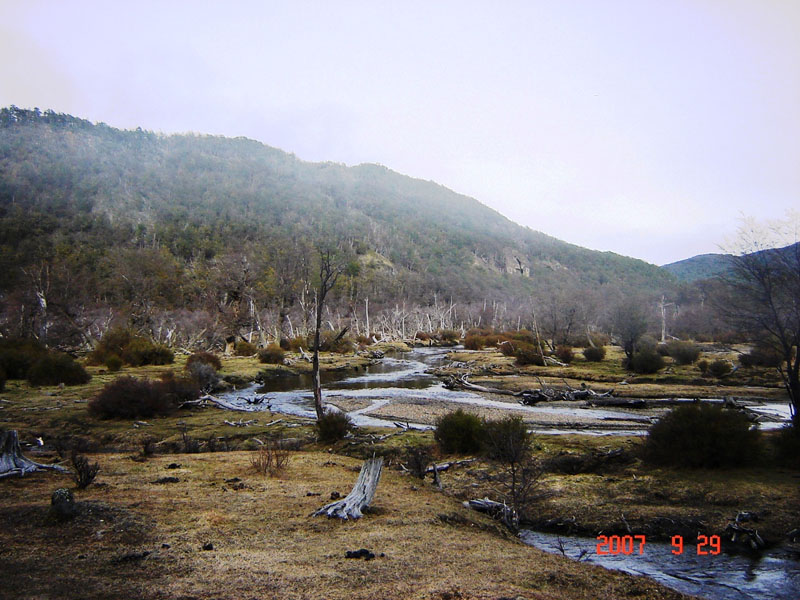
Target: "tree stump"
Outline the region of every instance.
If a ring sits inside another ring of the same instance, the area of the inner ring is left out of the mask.
[[[22,455],[19,443],[17,431],[13,430],[8,431],[2,430],[0,433],[0,478],[16,475],[22,476],[28,473],[44,470],[54,470],[62,472],[69,472],[66,468],[56,465],[45,465],[37,463],[26,458]]]
[[[313,516],[325,515],[346,520],[360,518],[364,509],[369,506],[374,496],[382,471],[383,457],[369,459],[363,463],[357,480],[351,492],[344,498],[326,505],[313,513]]]

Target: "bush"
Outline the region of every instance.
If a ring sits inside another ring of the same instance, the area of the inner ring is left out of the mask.
[[[339,333],[330,330],[321,333],[320,348],[323,351],[330,352],[334,352],[342,354],[348,353],[354,351],[354,345],[351,339],[345,336],[339,337]]]
[[[663,357],[665,357],[669,356],[669,352],[667,344],[662,343],[658,343],[656,347],[656,352]]]
[[[478,335],[469,335],[465,338],[464,345],[465,349],[470,350],[481,350],[486,344],[486,338]]]
[[[127,364],[134,366],[171,364],[174,360],[174,356],[169,348],[137,335],[129,330],[121,329],[113,329],[106,333],[91,353],[87,357],[87,364],[98,365],[104,364],[112,356],[118,356]]]
[[[587,362],[600,362],[605,359],[606,354],[606,350],[605,346],[598,346],[596,347],[588,347],[583,350],[583,354]]]
[[[505,356],[516,356],[516,346],[517,342],[510,340],[502,340],[498,345],[499,351]]]
[[[257,347],[254,345],[246,341],[240,341],[235,344],[234,351],[234,355],[239,356],[254,356],[257,352]]]
[[[300,348],[309,349],[310,345],[307,338],[302,336],[297,336],[288,341],[289,349],[294,352],[299,352]]]
[[[464,412],[462,408],[438,418],[433,436],[443,452],[460,454],[477,452],[481,450],[483,443],[483,423],[476,415]]]
[[[76,483],[78,489],[84,489],[93,482],[100,469],[98,463],[90,463],[86,457],[78,454],[74,449],[71,455],[71,461],[73,469],[72,474],[73,478]]]
[[[124,362],[118,355],[112,354],[107,357],[104,362],[105,366],[109,372],[117,372],[121,370],[123,366]]]
[[[663,357],[651,348],[645,348],[634,353],[630,361],[629,368],[635,372],[641,374],[652,374],[658,372],[665,364]]]
[[[198,398],[200,394],[200,387],[197,382],[191,377],[176,377],[172,370],[162,374],[159,381],[156,384],[159,390],[168,402],[178,405],[184,402],[194,400]]]
[[[438,333],[438,337],[442,342],[451,343],[457,343],[461,337],[457,331],[453,330],[445,329],[447,330],[440,330]]]
[[[187,365],[187,369],[190,378],[199,389],[208,392],[212,391],[217,385],[220,379],[216,371],[212,365],[202,362],[194,362]]]
[[[47,353],[47,350],[35,340],[25,339],[0,339],[0,367],[5,373],[7,379],[25,379],[30,369],[36,361]]]
[[[708,373],[715,377],[720,378],[725,376],[731,373],[732,368],[731,364],[727,361],[722,359],[718,359],[711,362],[708,366]]]
[[[557,347],[555,353],[556,358],[562,362],[569,364],[574,360],[574,356],[573,351],[571,347],[562,345]]]
[[[273,343],[262,349],[258,353],[258,358],[261,363],[272,364],[283,364],[284,360],[284,350],[278,345]]]
[[[489,459],[498,461],[505,464],[513,464],[520,463],[528,457],[531,451],[532,437],[528,432],[521,416],[509,416],[504,419],[484,421],[483,430],[484,447],[486,455]]]
[[[755,347],[749,353],[740,355],[739,362],[743,367],[748,368],[755,366],[774,368],[779,368],[784,361],[784,357],[774,349],[762,347]]]
[[[319,440],[323,442],[333,442],[344,438],[354,427],[351,419],[346,413],[338,410],[327,410],[322,417],[318,418],[315,425],[318,433]]]
[[[741,412],[728,410],[708,403],[699,402],[672,410],[650,429],[644,447],[644,456],[647,461],[654,464],[694,468],[714,468],[740,465],[757,458],[760,452],[760,435],[757,429],[751,429],[747,417]]]
[[[186,367],[188,370],[190,366],[197,363],[209,365],[216,371],[222,370],[222,364],[220,358],[214,354],[209,352],[202,351],[200,352],[196,352],[189,356],[186,363]]]
[[[177,407],[175,396],[165,393],[161,382],[156,382],[127,376],[123,376],[108,384],[95,396],[88,402],[88,409],[91,414],[100,418],[119,418],[126,419],[147,418],[157,415],[164,415],[173,412]]]
[[[689,365],[695,363],[698,359],[701,353],[701,348],[692,342],[684,341],[679,341],[675,340],[668,343],[666,346],[667,351],[670,357],[679,365]]]
[[[516,360],[516,364],[522,366],[528,365],[545,366],[541,351],[533,345],[518,343],[515,352]]]
[[[433,450],[432,446],[426,445],[409,445],[404,449],[403,458],[408,469],[414,476],[420,479],[424,479],[429,465],[433,462]]]
[[[66,385],[77,385],[86,383],[92,378],[82,366],[67,354],[53,352],[45,355],[36,361],[28,373],[28,380],[31,385],[58,385],[62,383]]]
[[[705,359],[703,359],[698,361],[697,366],[701,373],[701,374],[705,376],[708,373],[710,365],[709,361]]]

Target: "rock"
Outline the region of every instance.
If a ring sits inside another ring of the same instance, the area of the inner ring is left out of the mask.
[[[214,546],[213,543],[209,542],[207,542],[202,546],[202,550],[206,551],[210,551],[214,550]]]
[[[179,481],[180,480],[176,477],[162,477],[152,482],[152,483],[157,484],[178,483]]]
[[[73,518],[77,513],[77,507],[75,503],[73,494],[71,490],[64,488],[59,488],[52,493],[51,500],[51,512],[58,520],[67,520]]]
[[[177,463],[171,463],[165,468],[168,469],[177,469],[181,468],[181,464]]]
[[[171,545],[167,543],[162,543],[161,548],[164,549],[170,549],[171,547]]]
[[[375,554],[367,549],[363,548],[355,551],[346,551],[345,558],[350,559],[358,559],[363,558],[366,560],[370,560],[375,558]]]
[[[336,500],[341,498],[341,494],[337,491],[333,491],[332,493],[331,491],[330,498],[332,500]]]

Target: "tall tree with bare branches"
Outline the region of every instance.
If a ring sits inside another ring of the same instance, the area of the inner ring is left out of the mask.
[[[334,251],[319,249],[319,278],[315,291],[315,324],[312,363],[312,380],[315,410],[318,419],[324,415],[320,377],[319,357],[321,328],[324,303],[328,293],[334,288],[339,277],[343,271],[343,266],[336,262]]]

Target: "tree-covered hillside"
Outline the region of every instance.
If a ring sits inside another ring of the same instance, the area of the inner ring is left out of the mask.
[[[189,135],[161,135],[141,130],[123,131],[63,114],[12,107],[0,110],[0,265],[6,322],[40,321],[33,329],[57,318],[80,329],[90,314],[106,311],[144,325],[179,311],[205,314],[203,318],[236,329],[248,311],[252,317],[268,309],[280,312],[282,322],[305,311],[313,278],[315,247],[336,246],[347,260],[347,284],[339,288],[335,309],[350,314],[368,297],[376,308],[396,306],[481,305],[502,303],[507,314],[532,296],[576,289],[650,292],[671,284],[671,275],[642,261],[583,249],[513,223],[488,207],[436,184],[407,177],[377,165],[348,166],[331,163],[310,163],[250,139]]]

